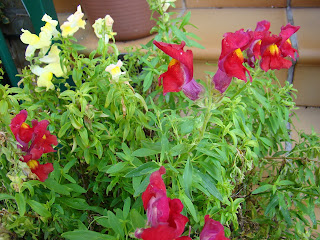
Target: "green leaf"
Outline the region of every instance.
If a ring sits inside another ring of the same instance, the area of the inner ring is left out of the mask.
[[[74,209],[81,210],[88,210],[90,207],[86,201],[84,200],[86,199],[78,198],[71,198],[61,197],[63,198],[59,198],[59,202],[63,203],[68,206]]]
[[[259,187],[252,192],[252,194],[256,194],[260,193],[265,192],[272,188],[273,185],[269,184],[265,184],[265,185]]]
[[[115,237],[100,233],[92,231],[86,230],[73,230],[75,231],[71,231],[63,233],[61,236],[66,239],[71,240],[116,240],[116,238]]]
[[[191,16],[191,12],[189,11],[188,11],[183,18],[182,23],[181,21],[180,28],[181,28],[188,24]]]
[[[191,200],[184,194],[183,193],[181,197],[180,195],[180,199],[184,202],[184,204],[187,208],[195,221],[196,222],[198,222],[199,221],[197,217],[197,213],[195,208]]]
[[[155,171],[157,169],[159,169],[159,165],[154,162],[148,162],[141,165],[137,168],[134,169],[125,175],[126,178],[133,177],[141,176]]]
[[[160,152],[152,149],[144,148],[140,148],[142,149],[139,149],[133,152],[132,155],[136,157],[144,157],[154,155],[159,153]]]
[[[175,156],[180,155],[184,153],[188,152],[189,148],[189,144],[183,143],[176,145],[175,146],[171,148],[169,153],[171,156]]]
[[[63,169],[64,174],[65,173],[68,173],[71,167],[77,162],[77,158],[74,158],[68,162]]]
[[[192,166],[189,159],[188,159],[186,163],[185,168],[183,174],[183,183],[185,190],[185,192],[188,197],[188,198],[192,199],[191,194],[192,177]]]
[[[86,190],[82,187],[79,185],[75,183],[71,183],[69,184],[65,184],[65,186],[71,189],[72,189],[72,191],[79,193],[85,193],[88,191]]]
[[[87,128],[82,128],[79,130],[79,134],[83,143],[85,147],[88,147],[89,146],[89,142],[88,133],[86,129]]]
[[[11,195],[3,193],[0,193],[0,201],[3,200],[14,199],[16,198]]]
[[[278,195],[274,195],[274,196],[271,200],[266,208],[265,213],[265,215],[268,215],[270,212],[275,210],[275,208],[279,203],[278,199],[279,201]]]
[[[8,104],[5,100],[1,100],[0,103],[0,114],[2,114],[3,115],[9,113],[7,112],[8,108]]]
[[[284,198],[283,193],[279,193],[278,195],[279,199],[280,211],[285,220],[290,227],[292,224],[290,213],[289,213],[287,204],[286,203]]]
[[[127,219],[130,209],[131,202],[131,198],[129,196],[124,202],[123,213],[124,219]]]
[[[131,209],[130,214],[130,219],[134,230],[135,229],[146,227],[145,226],[146,219],[135,209]]]
[[[149,181],[150,175],[147,175],[146,177],[141,183],[135,190],[134,195],[133,197],[137,197],[138,196],[143,192],[144,192],[147,187],[149,183]]]
[[[146,75],[143,82],[143,92],[147,91],[150,87],[152,84],[153,76],[153,72],[151,71],[149,71]]]
[[[60,138],[65,135],[66,131],[71,127],[71,122],[66,122],[60,129],[58,133],[58,138]]]
[[[84,50],[87,48],[85,46],[78,44],[73,44],[72,43],[71,48],[78,51],[78,50],[82,51],[80,50]]]
[[[15,194],[15,198],[18,208],[19,214],[20,216],[24,216],[24,215],[26,211],[26,201],[24,196],[23,193],[17,193]]]
[[[115,174],[113,173],[121,172],[123,169],[124,168],[128,165],[127,164],[126,162],[120,162],[116,164],[111,166],[106,172],[110,174]]]
[[[281,186],[290,185],[294,185],[295,183],[289,180],[281,180],[277,185]]]
[[[124,233],[122,225],[119,220],[115,215],[113,212],[109,211],[108,212],[108,216],[109,224],[114,231],[121,236],[121,239],[125,238],[124,237]]]
[[[70,191],[68,187],[65,186],[58,183],[58,182],[51,178],[48,178],[44,183],[45,186],[51,190],[52,190],[57,193],[64,195],[70,195]]]
[[[199,175],[202,179],[201,185],[207,189],[210,193],[213,196],[221,201],[223,201],[223,198],[221,194],[218,190],[215,185],[215,183],[211,177],[207,174],[204,174],[199,171],[198,172]]]
[[[41,216],[49,218],[50,216],[51,218],[51,214],[44,205],[45,204],[42,204],[36,201],[32,200],[27,200],[27,202],[32,209]]]
[[[184,41],[188,47],[189,45],[189,40],[183,32],[176,27],[177,26],[172,25],[171,27],[172,31],[177,37],[180,41]]]

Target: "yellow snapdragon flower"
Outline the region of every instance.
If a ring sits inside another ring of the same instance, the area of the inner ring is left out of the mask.
[[[30,31],[22,29],[20,30],[23,32],[20,37],[21,41],[26,44],[28,44],[25,55],[28,57],[32,56],[37,49],[41,49],[42,53],[45,54],[48,50],[51,44],[51,41],[52,37],[56,37],[57,36],[59,32],[57,31],[56,26],[58,25],[58,21],[54,20],[49,16],[45,14],[42,19],[42,21],[46,22],[45,26],[41,27],[41,31],[39,35],[33,34]]]
[[[114,21],[111,17],[110,15],[106,15],[105,18],[98,18],[92,26],[94,30],[94,32],[99,39],[104,38],[105,43],[108,43],[110,38],[112,38],[117,33],[113,32],[112,28]]]
[[[46,52],[49,48],[51,44],[51,35],[45,32],[40,32],[39,36],[35,35],[37,34],[32,34],[31,32],[27,30],[21,29],[22,33],[23,32],[20,36],[21,41],[26,44],[28,44],[28,46],[25,53],[25,56],[28,57],[32,56],[37,49],[43,49],[44,52]]]
[[[86,22],[81,18],[85,15],[82,13],[81,6],[79,5],[76,12],[68,17],[66,22],[63,23],[61,27],[62,32],[62,36],[65,37],[69,36],[73,36],[74,33],[78,31],[79,28],[83,28],[84,30]]]
[[[31,71],[39,77],[37,81],[37,86],[40,87],[46,87],[47,91],[54,88],[54,86],[52,82],[53,76],[54,74],[57,78],[63,76],[63,71],[60,64],[60,59],[59,55],[60,51],[57,47],[57,46],[53,45],[47,55],[39,59],[44,63],[49,63],[45,67],[41,67],[37,65],[32,67]]]
[[[122,73],[121,68],[123,64],[121,60],[118,60],[117,64],[110,64],[110,65],[106,67],[105,71],[109,72],[111,75],[113,80],[119,81],[118,80],[120,76],[121,75],[126,73],[124,72],[123,71]]]
[[[47,23],[43,27],[42,26],[41,31],[46,33],[52,37],[57,37],[59,33],[57,29],[56,28],[58,24],[58,21],[52,19],[49,15],[45,14],[42,18],[41,20]]]

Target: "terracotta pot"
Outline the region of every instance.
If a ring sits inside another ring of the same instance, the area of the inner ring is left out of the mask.
[[[149,35],[151,28],[155,25],[155,21],[150,20],[151,15],[151,11],[149,10],[149,6],[146,0],[81,0],[81,4],[84,12],[87,16],[89,21],[92,25],[96,19],[105,17],[108,13],[114,20],[113,30],[118,33],[115,37],[116,41],[121,41],[132,40],[145,37]]]

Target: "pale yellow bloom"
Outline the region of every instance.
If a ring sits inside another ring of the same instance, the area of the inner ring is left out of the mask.
[[[53,45],[48,53],[49,54],[39,59],[44,63],[48,63],[48,65],[44,67],[45,70],[51,72],[57,77],[59,77],[63,76],[63,71],[60,64],[60,59],[59,55],[60,51],[56,45]]]
[[[120,60],[116,63],[118,64],[110,64],[110,65],[106,67],[105,71],[109,72],[112,76],[113,81],[114,80],[118,80],[120,76],[121,75],[126,73],[124,72],[123,71],[122,73],[121,68],[123,64],[121,60]]]
[[[50,50],[48,54],[40,59],[40,61],[44,63],[48,63],[49,64],[44,67],[36,66],[31,67],[31,71],[39,77],[37,81],[37,86],[40,87],[46,87],[47,91],[54,88],[54,86],[52,82],[53,77],[53,73],[56,77],[60,77],[63,76],[63,71],[60,64],[60,59],[59,55],[60,51],[57,47],[57,46],[53,45]]]
[[[52,36],[57,37],[59,32],[57,31],[56,26],[58,25],[58,21],[52,19],[49,15],[45,14],[42,18],[41,20],[45,22],[46,22],[45,26],[41,27],[41,31],[46,33]]]
[[[170,6],[170,2],[172,2],[172,3],[176,1],[177,0],[161,0],[162,5],[162,9],[165,13],[167,11]]]
[[[53,89],[54,87],[53,82],[52,84],[53,73],[44,68],[42,68],[39,66],[33,66],[32,68],[31,66],[31,71],[39,77],[37,81],[37,86],[40,87],[46,87],[46,90]]]
[[[44,49],[44,51],[47,51],[49,48],[51,44],[51,36],[45,32],[40,32],[39,36],[35,35],[37,34],[32,34],[31,32],[27,30],[21,29],[22,33],[23,32],[20,36],[21,41],[26,44],[28,44],[28,46],[25,53],[26,57],[29,57],[33,55],[36,49]]]
[[[106,15],[104,19],[100,18],[96,20],[94,24],[92,26],[97,37],[101,39],[102,38],[104,38],[105,43],[108,43],[110,38],[116,34],[112,29],[112,26],[114,22],[110,15]]]
[[[73,36],[74,33],[78,31],[79,28],[83,28],[84,30],[86,22],[81,18],[85,15],[82,13],[81,6],[79,5],[76,12],[68,17],[67,21],[62,24],[61,28],[62,32],[62,36],[65,37],[69,36]]]

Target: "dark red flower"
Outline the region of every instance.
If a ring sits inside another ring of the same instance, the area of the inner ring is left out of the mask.
[[[29,126],[25,121],[27,118],[28,114],[26,110],[21,110],[19,114],[18,114],[12,119],[10,124],[10,128],[14,135],[16,139],[22,146],[23,147],[21,147],[23,151],[27,151],[29,143],[32,138],[34,129]]]
[[[244,32],[243,28],[233,33],[229,32],[224,34],[224,38],[222,41],[222,47],[221,54],[219,58],[218,66],[219,68],[216,75],[212,78],[216,89],[223,93],[227,88],[230,84],[232,77],[236,77],[242,80],[247,81],[247,72],[251,80],[251,76],[249,70],[243,66],[244,61],[244,57],[242,52],[248,48],[254,39],[252,31],[248,31]]]
[[[206,215],[205,218],[205,224],[200,234],[200,240],[229,240],[229,239],[225,237],[224,228],[222,224],[221,223],[210,218],[209,215]]]
[[[297,57],[299,57],[297,50],[293,48],[291,43],[290,38],[293,34],[299,30],[301,28],[298,26],[292,26],[291,24],[287,24],[286,26],[281,27],[281,31],[279,35],[281,37],[281,41],[280,46],[281,52],[284,57],[288,56],[295,60],[295,53],[297,53]]]
[[[53,152],[55,151],[52,146],[52,145],[56,145],[58,144],[56,136],[51,134],[49,130],[47,130],[47,126],[49,125],[49,121],[45,120],[41,120],[39,123],[37,120],[32,120],[32,124],[34,129],[34,138],[29,151],[32,156],[32,159],[36,160],[40,158],[42,154],[46,153]]]
[[[290,68],[292,64],[293,63],[289,60],[285,59],[281,53],[281,51],[279,48],[281,41],[281,37],[275,35],[271,35],[273,36],[266,37],[262,39],[261,46],[261,51],[262,55],[261,59],[260,66],[264,71],[268,71],[270,69],[274,70],[275,69],[279,70],[283,68]]]
[[[204,91],[202,85],[198,84],[193,78],[193,54],[191,50],[184,51],[185,42],[183,42],[179,45],[180,44],[172,44],[160,42],[154,40],[153,43],[161,50],[172,58],[168,66],[168,71],[160,75],[159,80],[159,85],[163,84],[163,93],[164,95],[170,92],[178,92],[182,90],[189,99],[193,100],[199,99],[200,94]]]
[[[36,160],[29,160],[27,163],[27,164],[31,170],[32,173],[36,174],[40,181],[44,182],[48,177],[48,174],[54,170],[52,163],[41,164]]]
[[[148,224],[153,227],[157,227],[160,222],[167,222],[169,215],[169,204],[168,199],[166,193],[166,189],[165,185],[161,176],[167,172],[163,166],[157,171],[152,173],[150,177],[150,182],[146,190],[142,195],[142,199],[144,208],[147,212]]]
[[[16,139],[22,146],[22,151],[26,153],[20,160],[27,163],[31,170],[31,172],[37,175],[40,181],[44,181],[48,178],[48,174],[53,171],[53,167],[52,163],[40,164],[37,160],[43,155],[41,154],[55,151],[52,146],[58,144],[56,136],[52,135],[47,129],[49,123],[46,119],[39,122],[36,120],[32,120],[32,129],[25,121],[28,115],[26,110],[23,110],[13,118],[11,122],[10,127]]]
[[[290,68],[293,63],[289,60],[284,58],[288,56],[295,59],[295,53],[298,51],[292,47],[291,43],[289,38],[297,31],[298,31],[300,27],[287,24],[286,26],[282,27],[279,36],[275,35],[267,36],[261,39],[261,45],[260,49],[262,58],[261,59],[260,66],[264,71],[268,71],[270,69],[275,69]]]
[[[263,38],[270,35],[270,31],[269,30],[270,26],[270,22],[266,20],[265,20],[258,22],[255,30],[253,33],[254,38],[250,46],[247,50],[247,59],[245,60],[249,65],[251,67],[255,67],[255,61],[260,58],[261,54],[260,52],[261,40]]]
[[[149,228],[141,229],[137,229],[135,233],[135,237],[147,240],[155,240],[159,239],[164,240],[171,240],[179,238],[183,232],[186,224],[188,222],[188,218],[180,213],[183,209],[183,203],[178,199],[171,199],[166,196],[166,190],[165,185],[161,176],[166,172],[165,168],[162,165],[159,170],[151,174],[150,178],[150,182],[146,190],[142,195],[143,205],[147,212],[147,215]]]

